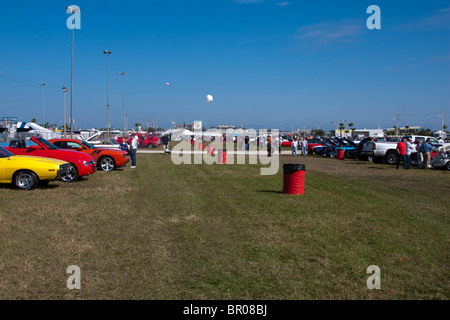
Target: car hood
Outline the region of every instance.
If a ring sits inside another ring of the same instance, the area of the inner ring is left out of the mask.
[[[59,155],[68,157],[77,158],[90,162],[93,158],[91,156],[85,153],[78,151],[70,150],[58,149],[56,150],[51,150],[49,151],[54,152]]]
[[[59,164],[59,165],[67,163],[66,161],[50,158],[45,157],[31,156],[22,156],[18,155],[20,156],[15,156],[10,158],[17,158],[21,160],[23,159],[27,159],[35,161],[43,162],[44,163]]]

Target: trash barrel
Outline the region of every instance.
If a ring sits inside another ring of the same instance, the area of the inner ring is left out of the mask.
[[[203,143],[199,143],[199,150],[202,151],[204,150],[204,143],[202,142]]]
[[[214,147],[212,145],[208,145],[207,152],[208,154],[212,155],[214,152]]]
[[[219,150],[218,153],[218,163],[221,164],[226,164],[227,162],[227,153],[226,149],[222,149],[224,150]]]
[[[295,195],[300,195],[304,194],[305,171],[306,169],[304,164],[283,164],[283,193]]]
[[[338,148],[336,155],[336,159],[341,160],[345,159],[344,158],[344,154],[345,155],[344,151],[341,147],[339,150]]]

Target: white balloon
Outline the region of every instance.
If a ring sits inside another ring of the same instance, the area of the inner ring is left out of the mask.
[[[206,101],[207,103],[211,103],[213,100],[213,96],[208,94],[206,97]]]

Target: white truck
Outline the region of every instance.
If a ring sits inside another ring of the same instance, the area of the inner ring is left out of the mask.
[[[372,157],[374,162],[381,163],[396,164],[398,156],[397,151],[397,142],[387,141],[369,141],[363,144],[362,150],[360,154],[368,157]],[[412,138],[412,144],[416,147],[420,140],[425,141],[428,139],[430,139],[429,143],[438,149],[446,145],[450,145],[450,143],[445,144],[441,144],[436,138],[427,136],[410,135],[404,137],[408,138]],[[411,155],[411,162],[417,165],[417,152],[414,148]]]

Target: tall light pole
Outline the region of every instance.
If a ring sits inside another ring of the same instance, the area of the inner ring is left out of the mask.
[[[43,110],[42,108],[43,112],[43,118],[42,122],[43,121],[42,125],[45,127],[45,114],[44,110],[45,112],[44,107],[44,95],[45,83],[43,83],[39,85],[41,86],[43,90],[42,89],[43,97],[42,95],[43,99],[42,102],[43,108],[42,106]]]
[[[441,110],[441,115],[438,115],[436,116],[441,118],[441,135],[444,139],[444,132],[445,134],[444,129],[444,109]]]
[[[111,53],[111,51],[105,50],[104,53],[105,54],[107,55],[107,140],[109,143],[110,137],[110,132],[109,115],[109,111],[110,107],[109,102],[109,56]]]
[[[68,90],[64,85],[62,88],[64,95],[64,131],[63,129],[64,134],[64,138],[66,138],[66,94]]]
[[[74,49],[74,31],[76,28],[79,29],[81,28],[80,13],[81,11],[79,7],[75,5],[71,5],[66,8],[67,13],[72,15],[67,21],[67,27],[72,30],[72,48],[71,71],[71,99],[70,114],[70,118],[71,138],[73,135],[73,83]]]
[[[125,133],[125,120],[126,122],[125,117],[125,97],[124,80],[124,76],[128,74],[125,72],[121,72],[119,73],[118,74],[118,75],[122,75],[123,89],[123,123],[124,135]]]
[[[396,120],[396,132],[395,134],[397,138],[398,134],[398,122],[400,114],[395,114],[395,117],[397,117],[392,119],[395,120]]]

